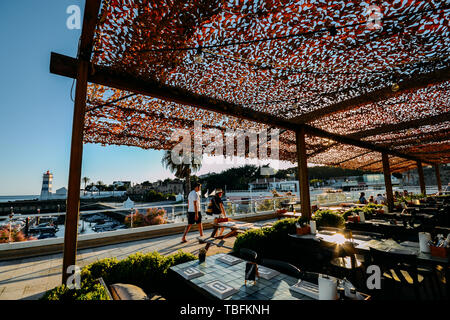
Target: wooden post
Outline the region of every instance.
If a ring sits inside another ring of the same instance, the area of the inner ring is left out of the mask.
[[[392,187],[391,176],[390,170],[389,159],[388,155],[386,153],[382,153],[382,157],[383,169],[384,177],[386,192],[387,203],[388,211],[392,212],[394,207],[394,203]]]
[[[79,71],[76,84],[76,88],[72,134],[70,162],[68,190],[65,224],[63,267],[62,283],[66,284],[67,279],[70,275],[67,271],[69,266],[76,265],[77,239],[79,215],[80,190],[82,162],[83,144],[82,145],[86,101],[88,68],[89,64],[87,61],[80,60],[78,71]]]
[[[88,74],[93,44],[93,40],[99,12],[101,0],[86,0],[83,20],[83,24],[78,51],[76,82],[76,88],[72,132],[70,162],[65,224],[63,263],[62,278],[62,284],[67,284],[67,280],[74,272],[68,273],[68,266],[76,266],[77,242],[79,213],[80,191],[82,162],[83,144],[83,133],[85,116]]]
[[[422,163],[419,161],[417,161],[417,169],[419,177],[419,181],[421,192],[424,195],[426,195],[426,188],[425,183],[423,170]]]
[[[435,171],[437,183],[439,193],[442,192],[442,184],[440,175],[440,171],[439,164],[435,164],[434,167],[435,167]]]
[[[297,159],[298,165],[298,173],[300,192],[301,209],[301,213],[302,217],[310,218],[311,216],[310,196],[309,191],[309,186],[307,166],[307,160],[305,140],[305,131],[303,126],[299,126],[301,127],[296,131]]]

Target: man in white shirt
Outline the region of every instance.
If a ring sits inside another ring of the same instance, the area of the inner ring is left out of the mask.
[[[186,226],[181,242],[187,242],[186,237],[187,234],[194,223],[198,224],[200,236],[203,236],[203,228],[201,222],[202,218],[200,210],[201,194],[200,195],[201,189],[201,184],[197,183],[195,186],[194,190],[191,191],[188,196],[188,213],[187,211],[188,219],[188,225]]]
[[[378,194],[375,200],[375,203],[378,204],[385,204],[385,198],[380,194]]]

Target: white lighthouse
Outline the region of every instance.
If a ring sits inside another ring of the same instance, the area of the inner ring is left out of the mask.
[[[47,172],[43,174],[43,180],[40,198],[40,200],[47,200],[51,198],[52,194],[52,188],[53,174],[48,171]]]

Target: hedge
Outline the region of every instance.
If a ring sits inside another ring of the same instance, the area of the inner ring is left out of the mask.
[[[255,251],[261,254],[265,257],[272,257],[283,256],[289,253],[289,249],[288,242],[290,233],[295,233],[297,220],[299,219],[289,218],[275,222],[272,227],[261,229],[253,229],[237,236],[233,247],[233,251],[238,254],[241,248],[247,248]]]
[[[151,253],[145,254],[139,252],[119,261],[115,258],[108,258],[100,260],[84,267],[81,271],[81,288],[78,290],[70,290],[64,285],[55,288],[46,292],[41,299],[44,300],[107,300],[107,294],[103,287],[96,283],[96,279],[102,277],[107,285],[115,283],[123,283],[132,284],[140,287],[147,293],[152,292],[156,292],[164,296],[170,294],[171,287],[167,285],[167,274],[171,266],[198,259],[192,254],[180,251],[172,255],[164,256],[155,251]]]
[[[265,258],[273,257],[279,259],[289,259],[292,254],[290,251],[289,240],[289,234],[296,234],[296,223],[308,222],[308,219],[301,217],[297,219],[291,218],[280,220],[274,223],[272,227],[261,229],[253,229],[237,236],[233,246],[233,250],[237,255],[241,248],[247,248],[255,251]],[[311,219],[316,221],[318,227],[344,227],[345,221],[340,213],[327,210],[317,210]]]

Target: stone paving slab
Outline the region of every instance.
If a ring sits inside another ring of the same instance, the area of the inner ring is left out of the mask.
[[[0,262],[0,300],[37,300],[48,290],[60,285],[61,281],[62,261],[62,253],[44,256],[34,257]],[[141,240],[95,248],[91,248],[79,250],[77,256],[77,263],[81,267],[101,259],[108,257],[115,257],[119,260],[123,259],[136,252],[149,253],[147,252],[157,251],[164,255],[172,254],[180,250],[197,254],[199,249],[204,247],[204,244],[199,244],[197,239],[198,231],[192,231],[187,235],[188,243],[181,243],[181,234],[167,236],[145,240]],[[208,251],[208,255],[224,252],[229,252],[229,249],[213,246],[212,245]],[[236,238],[232,237],[227,239],[225,246],[232,247],[235,239]],[[204,235],[209,235],[208,229]]]

